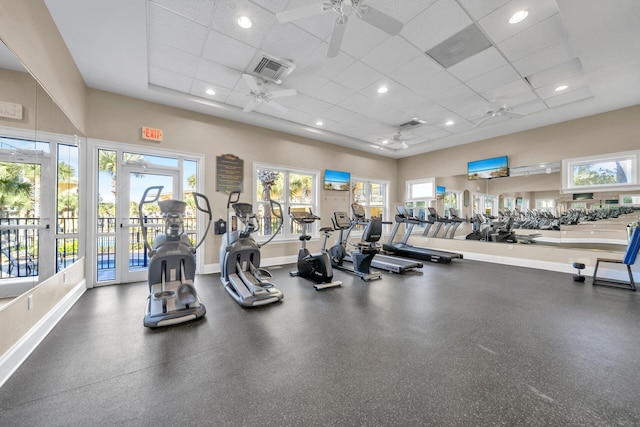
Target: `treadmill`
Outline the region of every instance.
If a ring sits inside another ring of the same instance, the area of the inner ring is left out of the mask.
[[[463,259],[463,255],[458,253],[437,250],[409,245],[408,240],[415,225],[420,224],[425,224],[429,222],[409,215],[407,210],[403,205],[396,206],[397,213],[395,217],[396,222],[387,242],[383,246],[383,250],[399,256],[439,263],[449,264],[455,258]],[[393,242],[401,223],[406,223],[406,230],[401,242]]]
[[[394,273],[402,274],[409,271],[423,267],[423,263],[416,261],[378,253],[374,257],[371,263],[371,267],[382,270]],[[352,209],[354,217],[354,224],[362,224],[367,222],[365,210],[361,204],[353,203],[352,205]],[[351,258],[347,255],[344,260],[351,262]]]

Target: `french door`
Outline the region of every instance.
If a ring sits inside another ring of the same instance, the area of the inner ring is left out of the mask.
[[[141,218],[139,211],[141,199],[146,189],[152,186],[163,186],[159,200],[174,199],[185,200],[191,192],[196,190],[198,160],[129,146],[95,146],[93,150],[96,165],[94,178],[97,184],[97,193],[95,198],[95,242],[92,266],[88,273],[94,275],[93,283],[97,285],[120,284],[142,281],[146,281],[149,256],[140,224],[145,223],[149,245],[157,234],[164,232],[164,223],[157,203],[144,204]],[[190,233],[196,234],[195,218],[187,218],[186,230]]]

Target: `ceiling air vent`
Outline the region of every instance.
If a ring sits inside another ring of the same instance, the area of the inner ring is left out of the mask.
[[[418,118],[412,118],[412,119],[404,123],[400,124],[395,127],[400,130],[406,130],[415,128],[420,126],[426,123],[425,121]]]
[[[282,79],[291,73],[296,66],[290,61],[285,60],[260,52],[251,62],[246,71],[250,74],[263,79],[269,81],[279,84],[282,82]]]

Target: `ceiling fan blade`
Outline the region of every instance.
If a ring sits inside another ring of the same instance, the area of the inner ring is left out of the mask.
[[[283,89],[285,90],[273,91],[275,92],[270,92],[271,97],[274,98],[282,97],[291,96],[297,95],[297,91],[294,89]]]
[[[397,35],[402,30],[403,26],[402,22],[378,10],[369,6],[362,6],[359,10],[358,16],[364,21],[372,25],[393,36]]]
[[[341,47],[345,32],[346,27],[348,20],[347,16],[341,16],[336,19],[333,30],[327,53],[327,57],[336,57],[339,53]]]
[[[504,113],[505,115],[522,116],[526,116],[527,114],[528,113],[524,113],[512,111],[508,111]]]
[[[282,105],[274,101],[270,100],[269,100],[264,103],[268,106],[281,112],[284,113],[288,112],[288,109]]]
[[[245,82],[252,92],[260,92],[260,89],[257,81],[255,77],[251,75],[247,74],[242,74],[242,76]]]
[[[284,11],[276,14],[276,18],[280,23],[284,23],[299,19],[305,18],[321,14],[326,11],[324,7],[324,2],[320,2]]]
[[[474,128],[479,126],[481,125],[488,120],[493,117],[493,115],[489,115],[481,119],[473,125]]]
[[[247,104],[243,110],[243,112],[251,112],[261,104],[261,101],[253,100]]]

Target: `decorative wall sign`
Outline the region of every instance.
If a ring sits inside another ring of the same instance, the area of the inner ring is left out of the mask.
[[[0,101],[0,117],[18,120],[23,120],[23,105],[19,104]]]
[[[216,191],[228,193],[232,191],[238,191],[242,192],[243,186],[244,161],[238,157],[230,154],[224,154],[224,155],[216,157],[216,165],[217,169],[216,182]]]

